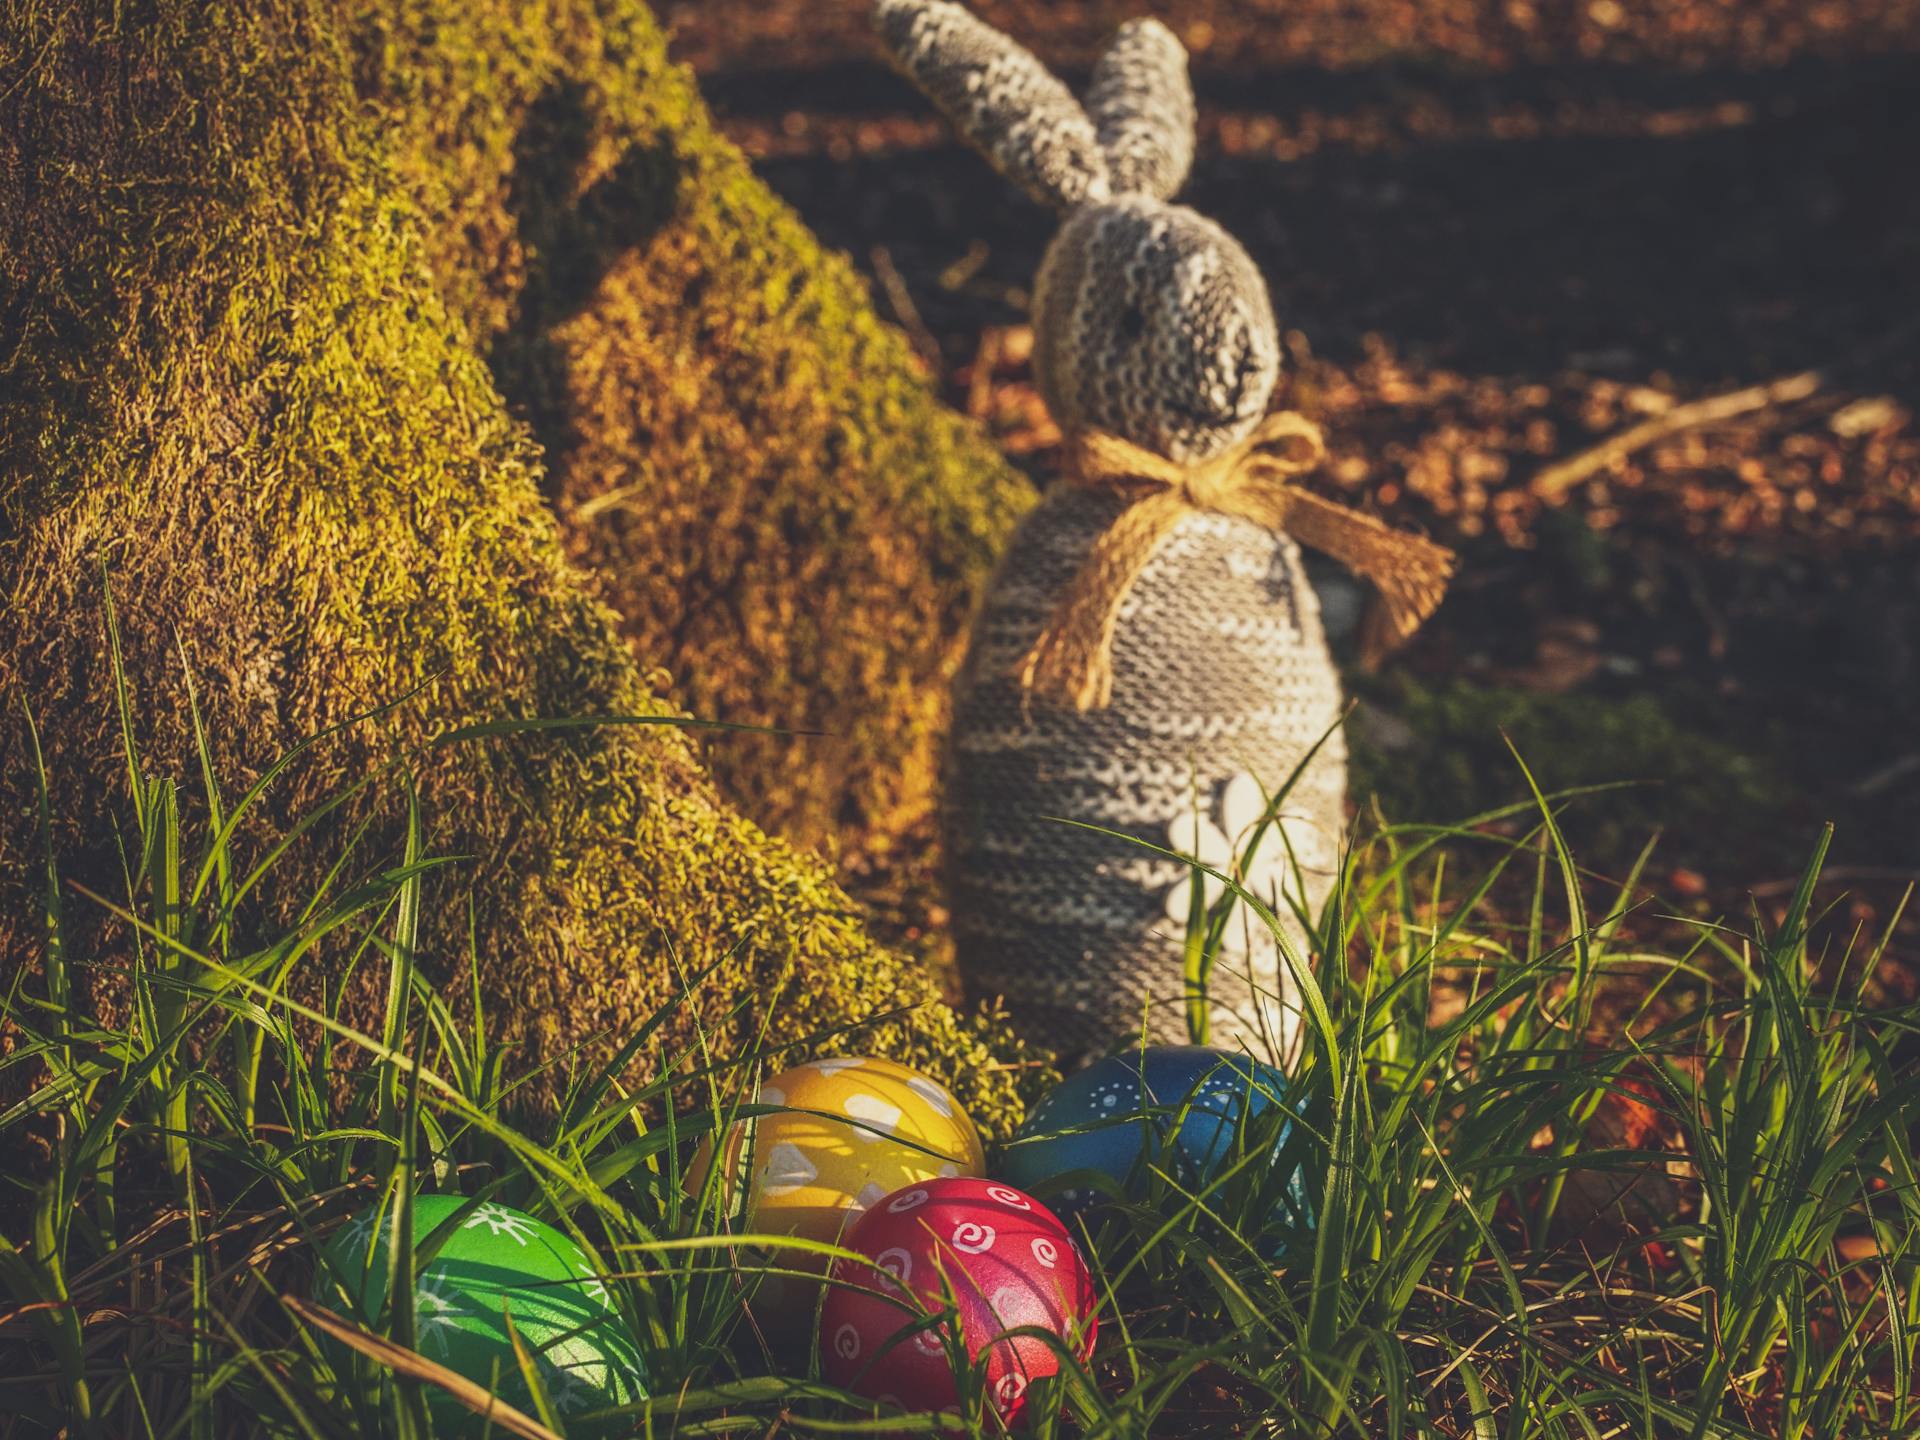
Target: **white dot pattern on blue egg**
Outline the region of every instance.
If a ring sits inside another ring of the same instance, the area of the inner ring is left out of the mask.
[[[1099,1172],[1127,1189],[1141,1185],[1149,1163],[1171,1168],[1187,1182],[1207,1182],[1232,1160],[1245,1126],[1281,1100],[1286,1082],[1280,1072],[1248,1057],[1206,1047],[1163,1046],[1106,1057],[1062,1082],[1036,1107],[1006,1153],[1005,1177],[1023,1189],[1034,1190],[1075,1172]],[[1082,1206],[1095,1192],[1079,1186],[1053,1192],[1062,1205]],[[1275,1151],[1288,1131],[1282,1127]]]

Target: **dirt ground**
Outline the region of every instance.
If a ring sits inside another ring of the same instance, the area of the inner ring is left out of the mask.
[[[1662,904],[1701,915],[1781,902],[1822,821],[1838,823],[1831,873],[1853,921],[1881,925],[1920,864],[1920,191],[1911,180],[1920,127],[1920,10],[1910,4],[1463,0],[1223,0],[1190,4],[983,0],[975,6],[1078,84],[1115,23],[1150,9],[1188,43],[1201,110],[1200,154],[1184,198],[1240,235],[1270,281],[1294,366],[1279,398],[1327,425],[1332,455],[1319,486],[1462,549],[1464,573],[1435,621],[1379,674],[1356,677],[1356,786],[1401,816],[1454,819],[1515,794],[1521,784],[1498,736],[1505,728],[1547,786],[1634,778],[1649,786],[1594,802],[1568,828],[1598,871],[1619,873],[1656,824],[1664,830],[1652,876]],[[723,125],[825,240],[853,254],[957,404],[981,417],[1040,482],[1057,440],[1029,380],[1024,304],[1051,220],[991,173],[881,61],[858,0],[699,0],[663,8]],[[1675,432],[1566,485],[1551,481],[1554,465],[1677,406],[1779,381],[1769,404]],[[918,890],[892,897],[903,934],[938,916]]]

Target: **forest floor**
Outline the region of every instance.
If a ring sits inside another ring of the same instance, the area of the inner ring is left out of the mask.
[[[1159,6],[1193,50],[1203,134],[1189,199],[1242,235],[1271,282],[1293,364],[1279,401],[1325,422],[1332,458],[1314,484],[1462,549],[1463,573],[1436,619],[1378,674],[1355,674],[1355,794],[1400,819],[1456,820],[1526,793],[1503,730],[1548,788],[1636,778],[1651,784],[1583,800],[1566,831],[1599,876],[1623,876],[1657,828],[1649,909],[1692,917],[1591,937],[1576,905],[1561,936],[1558,852],[1483,906],[1474,885],[1502,855],[1456,845],[1431,910],[1406,899],[1388,862],[1360,914],[1362,965],[1323,973],[1332,1016],[1258,1133],[1241,1125],[1232,1179],[1192,1195],[1169,1173],[1082,1235],[1103,1299],[1099,1352],[1065,1390],[1078,1434],[1497,1433],[1891,1437],[1915,1434],[1915,1067],[1920,921],[1906,921],[1905,963],[1882,966],[1874,937],[1920,869],[1920,197],[1920,16],[1908,0],[1591,0],[1206,0]],[[193,830],[130,751],[135,808],[122,831],[147,883],[129,882],[141,1001],[116,1032],[57,989],[0,1000],[50,1082],[0,1122],[55,1134],[53,1175],[13,1197],[33,1214],[0,1239],[0,1433],[410,1434],[418,1396],[385,1377],[413,1344],[417,1304],[372,1306],[374,1365],[317,1341],[303,1296],[355,1308],[325,1281],[313,1244],[382,1189],[431,1188],[535,1211],[574,1232],[647,1357],[655,1397],[626,1411],[648,1433],[875,1433],[892,1424],[817,1382],[807,1335],[795,1359],[757,1341],[740,1301],[766,1263],[742,1255],[722,1183],[688,1184],[694,1143],[727,1132],[775,1052],[663,1054],[647,1082],[541,1052],[533,1074],[570,1064],[561,1113],[527,1119],[498,1025],[414,965],[425,865],[383,863],[289,935],[248,951],[230,917],[238,843],[226,825]],[[1050,222],[989,172],[876,56],[859,0],[663,0],[662,12],[727,130],[826,242],[851,252],[952,403],[976,415],[1039,484],[1058,448],[1028,370],[1027,292]],[[387,973],[384,1028],[303,1045],[284,958],[336,928]],[[1154,0],[972,0],[1078,83],[1111,26]],[[1748,994],[1599,1045],[1618,970],[1664,967],[1677,992],[1704,965],[1747,970]],[[934,940],[941,928],[928,844],[916,860],[848,876],[895,938]],[[1555,468],[1641,423],[1773,381],[1769,403],[1675,432],[1561,487]],[[1820,996],[1807,958],[1840,954],[1889,993]],[[1807,914],[1819,826],[1839,823],[1819,892],[1839,913]],[[1275,1207],[1298,1159],[1310,1183],[1311,1225]],[[1466,973],[1474,1002],[1434,1022],[1432,997]],[[1337,636],[1353,630],[1354,592],[1328,579]]]
[[[1157,9],[1189,45],[1200,108],[1200,151],[1184,198],[1240,235],[1270,280],[1292,364],[1278,400],[1325,423],[1332,457],[1316,484],[1461,549],[1463,572],[1438,617],[1377,675],[1355,675],[1356,795],[1376,795],[1395,818],[1457,819],[1523,793],[1503,729],[1549,787],[1627,780],[1651,783],[1588,803],[1570,830],[1591,865],[1618,876],[1658,827],[1651,877],[1660,906],[1698,916],[1780,906],[1819,823],[1838,822],[1832,870],[1862,924],[1884,919],[1920,868],[1920,195],[1909,181],[1920,125],[1920,19],[1865,4],[1579,5],[1228,0],[1188,5],[987,0],[974,6],[1078,85],[1111,27],[1139,9]],[[859,0],[701,0],[663,8],[722,125],[826,242],[851,252],[956,405],[978,415],[1039,483],[1051,474],[1058,438],[1031,383],[1025,304],[1051,221],[992,173],[881,60]],[[1777,381],[1770,404],[1675,432],[1566,484],[1553,467],[1675,407]],[[901,896],[851,877],[910,936],[931,916],[925,888]],[[1336,581],[1327,591],[1336,645],[1354,617]]]

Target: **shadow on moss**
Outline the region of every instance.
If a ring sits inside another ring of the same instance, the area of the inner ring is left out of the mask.
[[[548,458],[548,488],[582,437],[580,418],[566,400],[573,388],[566,351],[553,340],[554,331],[581,312],[622,254],[645,245],[669,222],[680,199],[683,163],[670,136],[629,147],[609,172],[584,184],[594,141],[595,121],[584,85],[567,79],[550,85],[532,105],[515,140],[507,201],[526,264],[514,322],[487,347],[497,386],[524,412]]]

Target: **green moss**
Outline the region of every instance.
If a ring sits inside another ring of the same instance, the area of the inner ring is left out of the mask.
[[[1385,814],[1395,820],[1451,822],[1527,795],[1525,781],[1503,736],[1511,740],[1544,790],[1622,784],[1623,788],[1581,799],[1574,828],[1578,849],[1597,863],[1626,862],[1657,830],[1667,833],[1677,851],[1712,854],[1729,831],[1747,837],[1774,823],[1791,788],[1763,754],[1725,738],[1725,730],[1672,695],[1555,694],[1455,681],[1429,687],[1401,675],[1362,685],[1368,708],[1352,727],[1352,787],[1356,799],[1377,798]]]
[[[0,830],[0,962],[7,984],[38,960],[38,923],[21,884],[35,850],[19,715],[27,700],[46,740],[62,873],[111,894],[122,884],[111,821],[119,740],[102,640],[100,567],[110,572],[139,702],[138,742],[151,769],[194,774],[180,665],[192,671],[227,784],[245,784],[296,741],[419,685],[413,701],[329,740],[275,786],[254,838],[259,841],[396,749],[473,719],[583,713],[667,714],[593,583],[567,557],[535,438],[502,401],[483,352],[487,334],[516,335],[485,262],[463,272],[445,254],[460,213],[451,181],[435,192],[421,136],[444,145],[442,177],[459,169],[462,104],[494,117],[512,108],[478,81],[566,57],[542,28],[492,27],[485,62],[424,46],[403,21],[296,0],[223,8],[151,2],[96,15],[15,4],[0,31],[0,336],[13,403],[0,408],[1,693],[6,703]],[[872,944],[824,868],[769,837],[718,797],[694,749],[676,729],[624,727],[441,748],[419,776],[441,850],[471,854],[491,1023],[535,1057],[609,1030],[617,1037],[677,991],[677,975],[720,964],[689,1013],[724,1028],[739,996],[778,996],[785,1037],[911,1005],[870,1043],[949,1078],[991,1126],[1017,1111],[995,1026],[948,1010],[922,967]],[[627,84],[622,112],[700,132],[684,82],[658,67],[658,32],[638,7],[609,6],[592,34],[567,32],[606,66],[580,84]],[[723,408],[704,440],[696,408],[675,402],[681,439],[723,473],[746,418]],[[765,236],[748,228],[710,262],[755,289],[777,275],[755,256]],[[705,337],[710,368],[755,367],[753,316]],[[321,857],[276,868],[261,910],[287,910],[316,883]],[[931,454],[935,438],[843,438],[846,453]],[[432,943],[441,958],[464,952],[464,906],[450,902]],[[672,505],[729,516],[727,494],[679,490]],[[393,818],[370,802],[340,816],[336,836],[364,818],[390,837]],[[663,334],[690,323],[659,291],[645,291]],[[689,154],[677,189],[694,194],[717,159]],[[663,593],[679,576],[659,560],[635,590]],[[767,566],[812,564],[798,535]],[[787,316],[795,331],[826,316],[823,299]],[[78,948],[112,963],[108,930]],[[817,510],[849,506],[848,491],[812,497]],[[719,572],[697,598],[731,597]],[[923,398],[893,418],[911,430]]]
[[[384,114],[402,175],[433,223],[425,247],[441,291],[487,353],[506,398],[531,418],[549,453],[549,485],[572,552],[593,566],[637,656],[672,673],[674,697],[696,713],[810,734],[732,737],[708,756],[722,787],[756,817],[797,842],[866,861],[895,849],[903,835],[929,833],[947,693],[977,591],[1030,492],[981,434],[938,403],[907,343],[876,317],[864,285],[843,256],[826,253],[709,123],[688,74],[668,61],[662,32],[637,3],[562,0],[537,8],[456,0],[380,0],[358,6],[352,27],[357,87]]]

